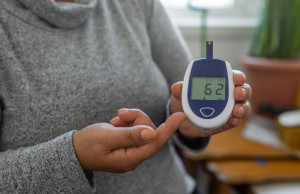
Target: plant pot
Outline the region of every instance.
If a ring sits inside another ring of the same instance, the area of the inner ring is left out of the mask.
[[[280,106],[289,107],[295,107],[299,106],[300,98],[299,94],[300,90],[300,60],[288,60],[270,59],[245,56],[240,59],[241,63],[246,67],[248,78],[253,92],[251,102],[253,109],[254,113],[261,114],[259,115],[268,116],[259,110],[259,106],[264,103]]]

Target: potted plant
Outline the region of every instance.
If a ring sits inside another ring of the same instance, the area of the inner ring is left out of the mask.
[[[255,32],[254,35],[249,55],[241,58],[241,63],[245,65],[250,83],[253,90],[252,103],[254,112],[263,115],[263,113],[259,110],[259,106],[263,103],[273,104],[278,106],[295,107],[300,105],[300,22],[300,0],[265,0],[265,6],[262,12],[260,23]]]

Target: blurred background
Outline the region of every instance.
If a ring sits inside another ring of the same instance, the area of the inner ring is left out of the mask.
[[[236,69],[244,69],[239,64],[238,60],[240,56],[242,56],[248,53],[251,43],[254,30],[258,23],[259,14],[263,4],[263,0],[254,0],[250,1],[244,0],[224,0],[202,1],[200,0],[199,2],[203,2],[203,10],[207,9],[206,24],[207,36],[207,40],[214,40],[214,56],[231,62],[231,65]],[[201,28],[203,23],[201,5],[196,1],[182,0],[160,0],[167,8],[174,22],[180,29],[192,53],[194,58],[202,58],[201,53],[201,46],[200,42],[201,36]],[[196,10],[189,8],[189,1],[191,5],[195,5],[195,9],[200,8]],[[210,2],[210,4],[205,4],[205,2]]]
[[[213,136],[208,147],[203,153],[197,154],[184,151],[179,151],[188,171],[197,181],[199,191],[203,194],[207,193],[222,194],[250,193],[257,194],[300,194],[300,188],[300,58],[300,0],[175,0],[160,0],[167,10],[172,20],[182,33],[195,59],[205,57],[205,40],[214,40],[214,57],[230,62],[233,69],[241,70],[246,74],[253,91],[251,101],[253,109],[249,118],[243,120],[242,124],[238,127],[229,131]]]

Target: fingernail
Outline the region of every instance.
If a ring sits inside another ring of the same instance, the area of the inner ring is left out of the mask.
[[[126,109],[119,109],[118,112],[119,116],[120,114],[124,114],[128,112],[130,110]]]
[[[110,122],[111,124],[116,123],[119,119],[119,117],[115,117],[111,119]]]
[[[242,107],[240,107],[238,113],[239,111],[239,116],[243,116],[244,112],[244,108]]]
[[[241,85],[245,83],[246,81],[246,77],[244,73],[238,70],[234,70],[234,79],[236,83],[236,84]]]
[[[149,142],[153,140],[155,136],[155,132],[152,130],[148,129],[144,129],[141,133],[141,135],[142,139],[146,142]]]
[[[247,79],[245,74],[243,72],[243,82],[246,82]]]
[[[171,91],[172,91],[175,84],[174,83],[171,87]]]
[[[246,91],[243,87],[241,90],[242,97],[245,98],[246,96]]]

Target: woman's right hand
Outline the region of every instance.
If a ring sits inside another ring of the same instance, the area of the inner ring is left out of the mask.
[[[142,162],[155,154],[168,140],[177,129],[180,123],[185,117],[184,113],[175,113],[169,117],[165,123],[159,126],[156,130],[149,126],[145,125],[138,125],[127,127],[116,127],[110,124],[104,123],[99,123],[88,126],[80,131],[74,133],[73,138],[73,143],[77,157],[83,169],[87,171],[89,170],[93,170],[117,173],[131,171],[138,167]]]

